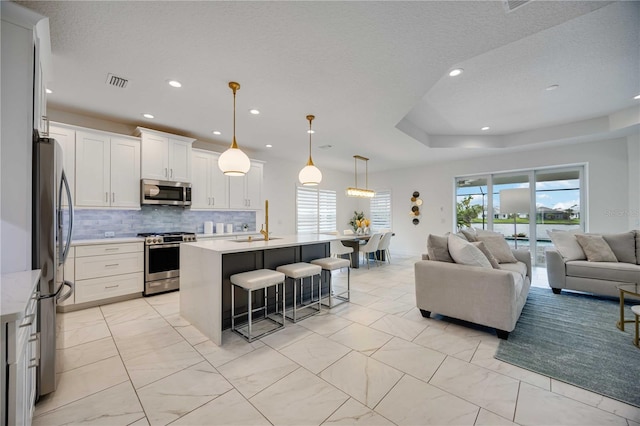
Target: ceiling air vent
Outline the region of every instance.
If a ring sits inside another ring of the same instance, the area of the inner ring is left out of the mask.
[[[129,81],[128,79],[121,77],[115,75],[110,73],[107,77],[106,84],[112,86],[120,88],[126,88]]]
[[[511,12],[516,9],[528,3],[533,0],[502,0],[504,8],[507,13]]]

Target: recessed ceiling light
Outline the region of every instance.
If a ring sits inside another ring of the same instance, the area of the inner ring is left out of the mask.
[[[547,91],[551,91],[555,90],[559,88],[559,85],[556,84],[548,86],[545,90]]]
[[[272,145],[270,144],[266,144],[265,147],[268,148],[272,148]]]
[[[461,75],[463,73],[463,69],[461,68],[457,68],[455,69],[454,69],[449,72],[449,76],[453,77]]]
[[[491,128],[487,126],[483,127],[480,129],[483,131],[489,130]]]
[[[249,110],[250,113],[254,115],[256,115],[260,114],[260,111],[256,109],[253,109]]]
[[[640,100],[640,94],[637,95],[632,99],[636,100]]]
[[[143,113],[142,116],[148,119],[153,119],[154,117],[155,116],[149,113]]]
[[[316,132],[313,130],[307,130],[308,135],[309,134],[312,134]]]
[[[168,83],[171,86],[175,88],[179,88],[183,86],[182,85],[179,81],[175,80],[169,80]]]
[[[221,135],[221,132],[216,130],[216,131],[211,132],[215,135]]]
[[[52,94],[53,92],[52,90],[47,88],[46,91],[47,94]]]

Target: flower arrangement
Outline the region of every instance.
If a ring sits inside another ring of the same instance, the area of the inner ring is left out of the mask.
[[[354,211],[354,215],[349,222],[349,224],[353,229],[355,233],[360,228],[365,228],[369,227],[370,223],[369,219],[365,218],[363,212],[360,212]]]

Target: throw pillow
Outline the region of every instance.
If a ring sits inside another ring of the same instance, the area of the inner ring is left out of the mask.
[[[635,237],[635,232],[633,231],[616,234],[606,234],[602,235],[605,240],[613,252],[618,261],[627,263],[636,264],[637,260],[636,256]]]
[[[487,248],[493,255],[499,263],[516,263],[517,261],[512,252],[510,247],[507,242],[502,235],[479,235],[477,240],[484,242]]]
[[[586,258],[585,254],[582,248],[575,238],[576,233],[581,233],[581,229],[569,230],[571,231],[557,230],[547,231],[547,232],[555,247],[566,261],[577,260],[585,260]]]
[[[449,252],[455,263],[472,266],[476,266],[489,269],[493,269],[488,259],[479,249],[469,242],[450,234],[448,237],[448,246]]]
[[[471,228],[467,230],[463,229],[459,231],[464,235],[467,240],[467,241],[472,242],[478,241],[475,233],[473,229],[474,228]]]
[[[493,231],[481,229],[476,229],[476,235],[479,236],[484,235],[503,236],[501,233]]]
[[[427,239],[427,249],[430,260],[454,263],[454,261],[449,253],[448,247],[447,236],[438,236],[430,234]]]
[[[596,235],[576,234],[575,236],[577,241],[583,249],[588,261],[593,262],[616,262],[618,261],[615,255],[605,240],[602,235]]]
[[[480,249],[480,250],[487,258],[494,269],[501,269],[501,268],[498,262],[491,252],[487,249],[486,245],[481,241],[470,243],[475,246]]]

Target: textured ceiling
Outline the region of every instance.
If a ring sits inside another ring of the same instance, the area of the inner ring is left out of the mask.
[[[49,100],[51,107],[177,133],[217,144],[220,151],[230,143],[232,134],[232,94],[226,83],[234,79],[242,85],[237,97],[237,141],[254,158],[273,156],[290,158],[305,164],[308,146],[306,114],[314,114],[313,157],[317,166],[352,171],[354,154],[370,157],[369,171],[400,168],[441,160],[491,154],[491,147],[506,150],[624,132],[631,127],[611,128],[609,115],[638,105],[631,97],[640,92],[640,2],[546,2],[535,0],[507,14],[500,1],[350,2],[98,2],[20,2],[50,18],[54,72]],[[126,90],[104,85],[108,72],[131,79]],[[455,80],[445,76],[452,67],[463,67],[466,72]],[[174,78],[184,83],[181,89],[170,88],[165,81]],[[543,91],[551,83],[561,85],[555,92]],[[598,127],[583,121],[599,118],[603,121]],[[142,118],[144,111],[156,115],[152,121]],[[260,109],[259,117],[248,114],[249,108]],[[478,129],[486,124],[492,128],[488,135]],[[576,124],[575,135],[563,127]]]

